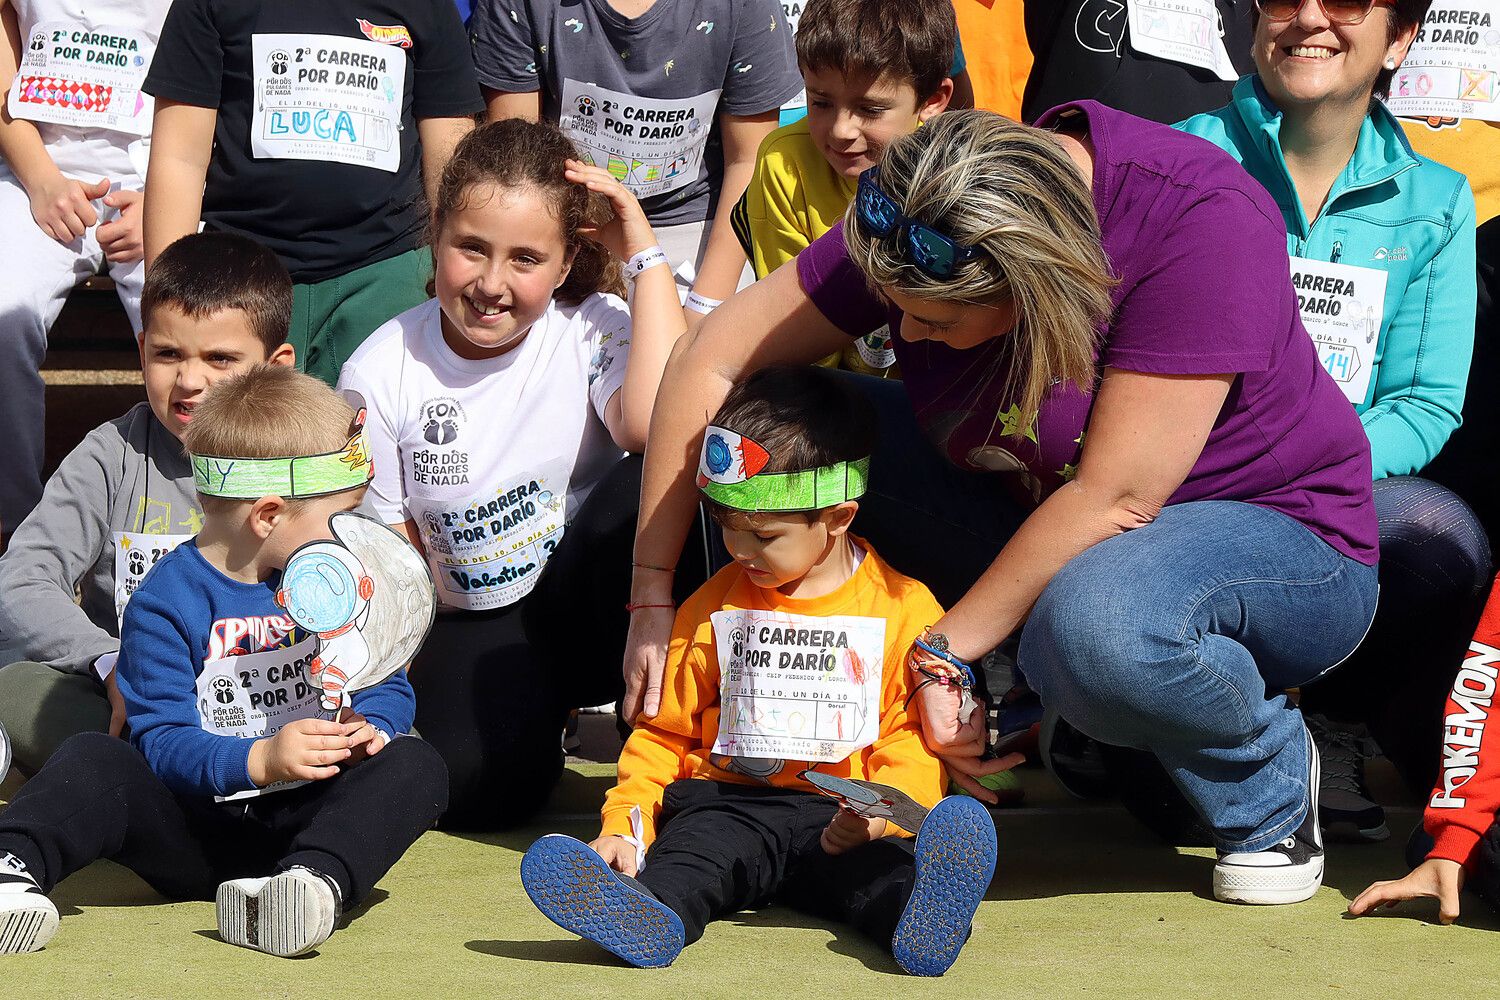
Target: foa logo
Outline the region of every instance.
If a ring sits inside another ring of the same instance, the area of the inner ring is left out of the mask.
[[[396,45],[405,49],[413,48],[414,43],[409,29],[403,25],[386,26],[376,25],[363,18],[358,18],[357,23],[362,33],[368,38],[373,41],[385,44]]]

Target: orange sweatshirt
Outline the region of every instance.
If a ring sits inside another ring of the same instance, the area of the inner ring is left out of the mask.
[[[1428,857],[1455,861],[1470,866],[1477,846],[1500,812],[1500,721],[1495,705],[1500,672],[1500,582],[1488,600],[1467,654],[1448,697],[1443,733],[1442,768],[1424,816],[1424,827],[1436,842]]]
[[[666,786],[677,779],[698,778],[753,785],[758,780],[717,767],[709,758],[720,726],[720,668],[711,614],[724,609],[749,609],[818,617],[849,615],[884,621],[884,661],[864,665],[882,673],[879,734],[874,744],[837,763],[812,764],[789,760],[764,780],[771,785],[813,791],[797,774],[810,767],[839,776],[872,780],[897,788],[928,807],[940,800],[946,779],[939,760],[925,747],[915,709],[910,716],[904,707],[911,690],[904,659],[912,640],[941,617],[942,609],[924,585],[891,569],[863,540],[854,540],[867,553],[854,575],[839,588],[824,597],[800,600],[754,586],[736,564],[723,569],[698,590],[678,611],[666,660],[660,709],[654,718],[642,720],[629,737],[620,756],[617,784],[608,794],[602,811],[603,835],[631,835],[631,808],[640,807],[647,846],[655,839],[657,819]]]

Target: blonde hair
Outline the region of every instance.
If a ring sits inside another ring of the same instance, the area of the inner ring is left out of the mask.
[[[1116,283],[1102,248],[1098,219],[1088,186],[1076,165],[1050,132],[1026,126],[986,110],[948,111],[888,146],[879,168],[879,186],[907,216],[981,252],[976,259],[958,265],[949,278],[932,278],[908,262],[904,245],[894,239],[869,237],[861,228],[853,204],[845,216],[844,233],[851,257],[873,285],[917,299],[981,306],[1012,304],[1016,314],[1007,394],[1018,403],[1028,426],[1054,380],[1061,379],[1091,389],[1099,331],[1112,310],[1111,290]]]
[[[193,417],[182,437],[188,453],[229,458],[258,459],[317,455],[340,450],[348,441],[355,411],[349,402],[320,381],[289,366],[257,365],[215,384],[193,411]],[[247,502],[199,495],[206,511],[228,509],[231,505]],[[295,509],[301,501],[290,500],[289,509]]]

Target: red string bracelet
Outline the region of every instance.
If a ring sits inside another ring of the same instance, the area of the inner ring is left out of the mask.
[[[670,603],[628,603],[624,606],[628,613],[633,613],[637,610],[655,608],[675,608],[677,605]]]

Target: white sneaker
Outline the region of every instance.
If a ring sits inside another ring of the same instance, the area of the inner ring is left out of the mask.
[[[1309,732],[1306,737],[1309,750],[1308,801],[1305,816],[1299,827],[1283,840],[1261,851],[1221,854],[1213,872],[1213,887],[1215,898],[1221,901],[1248,904],[1271,905],[1301,902],[1311,898],[1321,886],[1324,869],[1324,850],[1318,816],[1320,771],[1320,759],[1316,745]]]
[[[339,893],[331,880],[307,868],[298,867],[270,878],[246,878],[224,882],[218,888],[216,898],[218,931],[222,939],[230,943],[281,957],[292,957],[316,948],[331,935],[340,913]]]
[[[59,925],[59,914],[54,904],[41,890],[22,862],[7,852],[0,856],[0,955],[28,953],[40,950],[51,940]]]

